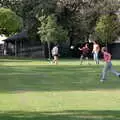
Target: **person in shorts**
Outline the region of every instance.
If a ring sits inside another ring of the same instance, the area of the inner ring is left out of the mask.
[[[55,45],[52,49],[51,53],[52,52],[53,59],[52,63],[58,64],[58,45]]]

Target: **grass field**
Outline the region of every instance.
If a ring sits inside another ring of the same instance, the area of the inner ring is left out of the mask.
[[[101,61],[100,65],[95,65],[94,62],[90,61],[91,65],[88,65],[85,63],[81,66],[79,60],[61,60],[59,65],[51,65],[48,61],[42,60],[25,60],[19,59],[21,60],[11,59],[0,59],[0,120],[120,120],[120,79],[108,73],[108,80],[103,83],[99,82],[100,78],[100,74],[102,69],[103,64]],[[113,64],[116,70],[120,71],[120,61],[113,61]]]

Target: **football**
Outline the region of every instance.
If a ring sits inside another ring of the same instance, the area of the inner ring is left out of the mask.
[[[74,49],[74,46],[71,46],[70,49]]]

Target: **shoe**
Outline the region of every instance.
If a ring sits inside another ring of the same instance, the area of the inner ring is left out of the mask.
[[[104,82],[103,78],[102,80],[101,78],[100,82]]]

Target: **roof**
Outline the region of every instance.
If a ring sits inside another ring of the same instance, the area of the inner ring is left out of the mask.
[[[8,38],[3,34],[1,34],[0,37],[0,44],[4,44],[4,41],[2,41]]]
[[[2,40],[4,41],[8,41],[6,42],[13,41],[17,41],[23,39],[28,39],[27,31],[23,31],[21,32],[16,34],[10,37],[7,37],[9,38]]]

